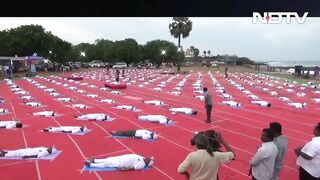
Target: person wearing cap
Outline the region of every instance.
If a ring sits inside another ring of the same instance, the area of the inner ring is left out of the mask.
[[[137,116],[136,114],[137,119],[149,121],[153,123],[168,124],[172,123],[172,122],[168,117],[161,115],[145,115]]]
[[[145,157],[135,154],[124,154],[124,155],[109,157],[101,159],[90,159],[85,162],[85,166],[89,167],[100,168],[116,168],[119,170],[140,170],[146,167],[150,167],[152,166],[154,162],[154,158],[152,156],[151,158]]]
[[[3,151],[5,150],[0,150],[0,157],[13,157],[30,158],[39,158],[44,157],[53,153],[53,152],[57,150],[53,147],[48,147],[50,148],[44,147],[37,147],[33,148],[27,148],[23,149],[11,150]]]
[[[106,114],[100,113],[90,113],[92,114],[87,114],[76,116],[74,117],[79,119],[82,120],[93,120],[102,121],[106,121],[110,120],[110,116]]]
[[[151,139],[156,139],[158,138],[158,134],[155,133],[144,129],[138,129],[136,130],[119,131],[111,131],[110,134],[114,136],[122,136],[135,138],[140,139],[146,140]]]
[[[197,113],[198,112],[190,108],[186,108],[182,107],[184,108],[170,108],[169,111],[171,111],[173,113],[181,113],[191,115],[196,115]]]
[[[260,100],[262,101],[251,101],[252,104],[257,104],[263,107],[271,107],[271,103],[267,102],[268,101],[264,101]]]
[[[43,116],[47,117],[51,116],[55,116],[55,112],[53,111],[39,111],[41,112],[29,113],[35,116]]]
[[[59,127],[52,127],[44,128],[43,131],[46,132],[56,132],[71,133],[80,133],[85,131],[88,129],[84,126],[61,126]]]
[[[19,122],[15,121],[0,121],[0,128],[4,128],[8,129],[15,128],[22,128],[23,124]]]
[[[151,100],[147,101],[143,101],[143,103],[153,105],[159,106],[164,105],[164,102],[159,100]]]

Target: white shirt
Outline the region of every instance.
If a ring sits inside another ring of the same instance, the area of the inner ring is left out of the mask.
[[[25,95],[23,94],[28,94],[28,92],[26,91],[18,91],[14,93],[16,94],[20,94]]]
[[[108,115],[101,113],[94,113],[90,114],[87,114],[78,116],[78,119],[89,120],[96,120],[101,121],[106,120],[110,120],[110,117]]]
[[[301,167],[307,171],[308,173],[314,177],[319,178],[320,176],[320,169],[319,171],[320,163],[320,137],[313,137],[311,141],[305,144],[301,151],[306,154],[313,158],[311,160],[307,160],[300,156],[297,159],[297,165]]]
[[[55,92],[55,89],[51,88],[50,89],[46,89],[43,91],[48,92]]]
[[[60,101],[67,102],[71,102],[73,100],[70,98],[56,98]]]
[[[268,104],[270,104],[266,101],[251,101],[252,104],[259,104],[260,106],[267,107]]]
[[[173,91],[169,93],[172,93],[170,94],[177,95],[181,95],[181,92]]]
[[[0,127],[5,127],[7,129],[15,128],[16,126],[17,121],[0,121]]]
[[[100,102],[111,104],[111,103],[115,103],[115,101],[111,99],[101,99]]]
[[[121,92],[119,91],[111,91],[112,94],[121,94]]]
[[[316,103],[320,103],[320,98],[313,98],[312,100]]]
[[[272,96],[277,96],[279,94],[275,91],[271,91],[269,94]]]
[[[222,103],[232,107],[240,107],[241,105],[241,104],[235,101],[222,101]]]
[[[77,92],[83,94],[87,92],[83,90],[77,90]]]
[[[134,154],[127,154],[125,155],[117,156],[113,157],[109,157],[104,159],[94,159],[95,162],[90,164],[90,167],[107,168],[105,167],[124,168],[132,168],[136,170],[143,169],[146,165],[144,161],[144,157]]]
[[[33,113],[33,115],[38,116],[44,116],[48,117],[49,116],[53,116],[54,115],[54,111],[40,111],[42,112],[37,112]]]
[[[302,103],[304,104],[295,102],[293,103],[288,103],[289,106],[293,106],[297,108],[302,108],[306,107],[306,103]]]
[[[16,157],[31,156],[35,156],[35,154],[38,158],[43,157],[49,155],[49,152],[46,150],[49,148],[43,147],[35,147],[37,148],[32,148],[20,149],[16,150],[8,151],[7,152],[5,155],[5,157]]]
[[[179,113],[192,114],[193,110],[194,109],[188,108],[170,108],[169,111],[177,113]]]
[[[41,104],[36,102],[28,102],[26,103],[25,104],[32,107],[37,107],[41,106]]]
[[[292,101],[287,97],[279,97],[279,99],[281,99],[283,101]]]
[[[202,95],[198,95],[196,96],[195,97],[195,98],[203,101],[204,100],[204,96]]]
[[[256,179],[263,180],[271,180],[273,176],[274,166],[277,155],[278,150],[274,142],[265,142],[267,143],[263,143],[259,149],[257,151],[253,158],[251,159],[250,164],[252,167],[252,174]]]
[[[153,122],[157,122],[161,124],[167,124],[168,122],[168,118],[162,115],[144,115],[142,116],[138,116],[138,119],[145,120]]]
[[[3,114],[8,112],[8,110],[3,108],[0,108],[0,114]]]
[[[28,100],[32,99],[32,96],[21,96],[21,99],[25,99]]]
[[[252,95],[248,95],[249,98],[256,100],[260,99],[259,98],[258,96],[254,95],[250,94]]]
[[[158,106],[163,105],[164,105],[164,102],[163,101],[155,100],[151,100],[147,101],[144,101],[145,104],[158,105]]]
[[[75,133],[82,132],[81,129],[81,127],[79,126],[61,126],[59,127],[51,127],[49,128],[49,132],[60,132],[67,131],[71,131],[71,133]]]
[[[142,129],[138,129],[137,131],[136,129],[135,137],[141,137],[143,140],[152,139],[151,134],[153,132],[146,130]]]
[[[72,107],[83,109],[87,108],[88,107],[84,104],[73,104]]]
[[[60,96],[60,94],[55,92],[51,93],[50,94],[50,95],[55,97]]]
[[[126,105],[119,105],[117,106],[116,107],[116,108],[121,109],[129,110],[133,110],[136,108],[134,106]]]

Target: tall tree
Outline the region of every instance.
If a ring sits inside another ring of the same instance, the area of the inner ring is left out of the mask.
[[[203,51],[204,57],[206,57],[207,52],[205,51]]]
[[[174,17],[173,16],[172,21],[169,25],[170,34],[175,38],[178,38],[178,46],[179,50],[181,47],[181,43],[180,45],[181,39],[181,35],[183,39],[184,38],[188,37],[189,35],[192,30],[192,23],[189,19],[188,17]],[[177,71],[180,72],[180,58],[178,58],[177,61]]]
[[[211,51],[209,49],[207,52],[209,57],[210,57]]]

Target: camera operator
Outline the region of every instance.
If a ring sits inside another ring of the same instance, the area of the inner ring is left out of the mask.
[[[180,164],[178,168],[178,172],[185,175],[187,179],[208,179],[217,180],[217,174],[220,164],[229,161],[235,157],[234,151],[222,137],[220,133],[217,133],[213,131],[210,131],[205,133],[203,132],[197,133],[191,141],[191,145],[195,146],[197,150],[193,152],[189,153],[185,160]],[[220,147],[221,147],[220,143],[225,147],[228,152],[219,152]],[[192,169],[191,175],[186,170],[190,165]]]

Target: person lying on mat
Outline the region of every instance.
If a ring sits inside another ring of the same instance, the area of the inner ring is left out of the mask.
[[[4,114],[10,111],[7,110],[9,109],[2,108],[0,108],[0,114]]]
[[[169,111],[171,111],[173,113],[181,113],[191,115],[196,115],[197,113],[198,112],[190,108],[186,108],[182,107],[184,108],[170,108]]]
[[[111,117],[109,115],[101,113],[90,113],[92,114],[87,114],[76,116],[74,117],[82,120],[92,120],[103,121],[107,121],[111,119]]]
[[[97,98],[99,96],[96,94],[87,94],[86,96],[90,97],[91,98]]]
[[[222,101],[222,104],[225,104],[232,107],[240,107],[241,105],[242,104],[235,101],[231,101],[233,100],[229,101]]]
[[[77,92],[81,94],[85,94],[87,92],[83,90],[77,90]]]
[[[202,95],[194,95],[195,98],[200,100],[204,100],[204,96]]]
[[[162,101],[158,100],[151,100],[147,101],[143,101],[143,103],[147,104],[160,106],[166,104]]]
[[[65,102],[71,102],[72,100],[72,98],[57,98],[57,100]]]
[[[111,91],[112,94],[121,94],[121,92],[119,91]]]
[[[0,128],[4,128],[8,129],[15,128],[22,128],[23,124],[19,122],[15,121],[0,121]]]
[[[320,98],[313,98],[312,101],[316,103],[320,103]]]
[[[40,107],[41,105],[41,103],[33,102],[26,102],[24,103],[28,106],[35,107]]]
[[[222,93],[221,95],[222,97],[227,99],[231,99],[233,97],[231,95],[226,93]]]
[[[259,100],[260,98],[258,96],[251,94],[247,96],[250,97],[248,98],[255,100]]]
[[[9,151],[0,150],[0,157],[13,157],[30,158],[39,158],[47,156],[55,152],[57,150],[53,147],[48,147],[50,148],[44,147],[36,147],[34,148],[19,149],[15,150],[7,150]]]
[[[173,91],[169,93],[172,93],[170,94],[177,95],[181,95],[181,92],[175,91]]]
[[[126,155],[115,156],[102,159],[90,159],[85,162],[85,166],[89,167],[98,168],[116,168],[119,170],[138,170],[142,169],[146,167],[150,167],[152,166],[154,162],[154,158],[152,156],[151,158],[145,157],[135,154],[124,154]]]
[[[19,98],[26,100],[30,100],[34,98],[31,96],[22,96]]]
[[[18,91],[13,94],[19,94],[24,95],[29,93],[26,91]]]
[[[88,108],[88,106],[84,104],[72,104],[72,107],[77,108],[83,109]]]
[[[119,109],[130,110],[135,110],[135,107],[134,106],[126,105],[119,105],[115,107]]]
[[[60,94],[55,92],[48,94],[55,97],[61,96],[60,95]]]
[[[29,113],[35,116],[43,116],[47,117],[51,116],[55,116],[55,112],[53,111],[39,111],[41,112]]]
[[[155,123],[165,124],[169,124],[173,122],[167,117],[162,115],[140,115],[142,116],[137,116],[136,115],[137,119],[149,121]]]
[[[251,101],[252,104],[257,104],[263,107],[271,107],[271,103],[267,102],[268,101],[264,101],[260,100],[262,101]]]
[[[44,89],[45,92],[55,92],[55,89],[51,88],[47,88],[49,89]]]
[[[98,101],[100,101],[100,102],[105,103],[112,104],[110,103],[115,103],[115,101],[111,99],[102,99]]]
[[[158,137],[159,136],[155,133],[144,129],[138,129],[136,130],[119,131],[111,131],[110,134],[114,136],[122,136],[135,138],[140,139],[146,140],[151,139],[157,139]]]
[[[85,131],[88,129],[84,126],[61,126],[59,127],[52,127],[44,128],[43,131],[46,132],[56,132],[71,133],[80,133]]]
[[[23,91],[23,89],[21,88],[11,88],[11,91]]]
[[[287,97],[281,97],[283,96],[277,98],[281,99],[279,100],[286,101],[292,101]]]
[[[292,106],[296,108],[304,108],[308,105],[307,104],[305,101],[304,103],[292,102],[293,103],[288,103],[289,106]]]

